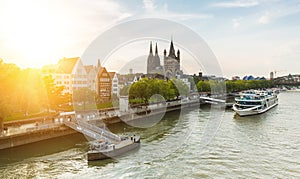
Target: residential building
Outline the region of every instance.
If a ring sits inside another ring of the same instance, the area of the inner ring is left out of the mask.
[[[111,100],[111,93],[112,85],[112,81],[109,74],[106,69],[105,67],[100,67],[98,70],[97,81],[98,79],[98,88],[97,93],[99,97],[99,102],[107,102]]]
[[[120,91],[119,87],[119,83],[118,76],[116,72],[109,72],[109,75],[111,79],[112,83],[112,94],[117,95],[115,96],[119,96],[119,91]]]
[[[66,93],[73,94],[73,90],[76,90],[80,88],[86,88],[87,86],[87,74],[82,62],[79,57],[76,57],[72,58],[64,58],[58,61],[55,72],[52,75],[54,82],[57,86],[64,86],[63,94],[64,93]]]
[[[91,90],[96,92],[97,90],[97,67],[96,67],[92,65],[87,65],[89,66],[84,66],[87,73],[87,87]]]

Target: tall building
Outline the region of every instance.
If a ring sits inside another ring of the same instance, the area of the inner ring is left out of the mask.
[[[158,54],[157,44],[156,42],[155,50],[155,54],[153,54],[152,47],[152,42],[150,42],[150,49],[147,61],[147,74],[152,74],[156,73],[161,74],[163,73],[163,69],[160,63],[160,58]]]
[[[169,53],[167,56],[167,52],[165,48],[164,53],[164,65],[162,66],[161,67],[160,60],[158,53],[157,43],[156,42],[155,49],[155,54],[153,54],[152,46],[152,42],[150,42],[150,49],[147,61],[147,74],[160,74],[165,75],[165,77],[169,78],[181,76],[183,74],[181,70],[180,69],[180,52],[178,48],[177,53],[176,55],[175,52],[175,48],[174,50],[173,40],[171,40],[170,49],[169,48]]]
[[[273,80],[274,78],[274,72],[270,72],[270,80]]]
[[[183,74],[181,70],[180,69],[180,52],[178,48],[177,52],[177,56],[175,53],[174,45],[173,44],[173,40],[171,40],[171,42],[168,57],[167,54],[166,48],[164,51],[164,72],[166,77],[169,78],[180,76]]]

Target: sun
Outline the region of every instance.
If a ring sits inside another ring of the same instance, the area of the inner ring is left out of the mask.
[[[29,1],[6,1],[5,6],[1,8],[5,11],[0,12],[2,17],[1,21],[6,25],[1,30],[5,37],[4,42],[6,47],[16,56],[18,56],[21,66],[24,65],[28,67],[40,67],[44,65],[53,63],[56,59],[51,59],[59,50],[64,45],[64,41],[61,28],[59,28],[60,21],[58,16],[54,13],[49,10],[47,2],[43,1],[35,1],[30,3]]]

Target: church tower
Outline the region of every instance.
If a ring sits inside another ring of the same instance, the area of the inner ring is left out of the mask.
[[[164,68],[165,76],[168,78],[173,78],[171,77],[177,78],[175,77],[180,76],[184,73],[180,70],[180,52],[178,48],[177,52],[177,56],[176,57],[175,47],[174,49],[173,39],[171,39],[170,47],[168,56],[167,57],[166,50],[164,50]]]
[[[155,53],[153,56],[152,44],[152,40],[150,43],[150,49],[147,61],[147,74],[153,74],[157,73],[158,74],[162,74],[162,67],[160,63],[160,58],[158,54],[158,49],[157,44],[156,42],[155,49]]]
[[[150,49],[147,61],[147,74],[148,74],[152,71],[153,67],[153,59],[154,55],[153,57],[152,46],[152,41],[150,41]]]

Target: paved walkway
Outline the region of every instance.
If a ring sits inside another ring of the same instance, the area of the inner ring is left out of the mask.
[[[17,134],[25,133],[43,129],[56,127],[62,125],[63,123],[57,119],[54,121],[50,120],[46,120],[42,122],[36,122],[28,123],[20,125],[11,125],[7,126],[6,130],[3,131],[1,135],[0,133],[0,137],[16,135]]]
[[[62,125],[63,125],[63,120],[58,118],[56,118],[53,120],[47,120],[40,118],[41,119],[37,120],[39,122],[36,122],[32,119],[27,119],[28,123],[24,124],[18,124],[18,122],[15,123],[7,126],[7,130],[3,131],[0,135],[0,137],[9,136],[17,134],[25,133],[35,131],[33,130],[38,130],[56,127]],[[100,112],[99,115],[100,119],[105,119],[113,117],[119,117],[123,115],[132,114],[134,114],[138,112],[142,112],[146,110],[146,109],[136,108],[131,111],[125,112],[121,112],[118,110],[112,110],[104,112]],[[156,104],[152,105],[149,105],[147,109],[154,110],[160,108],[162,108],[167,107],[161,104]],[[84,118],[88,120],[93,120],[97,114],[97,112],[85,116]],[[175,101],[166,103],[168,107],[169,106],[177,105],[181,103],[180,101]],[[195,101],[195,99],[190,101],[189,102]]]

